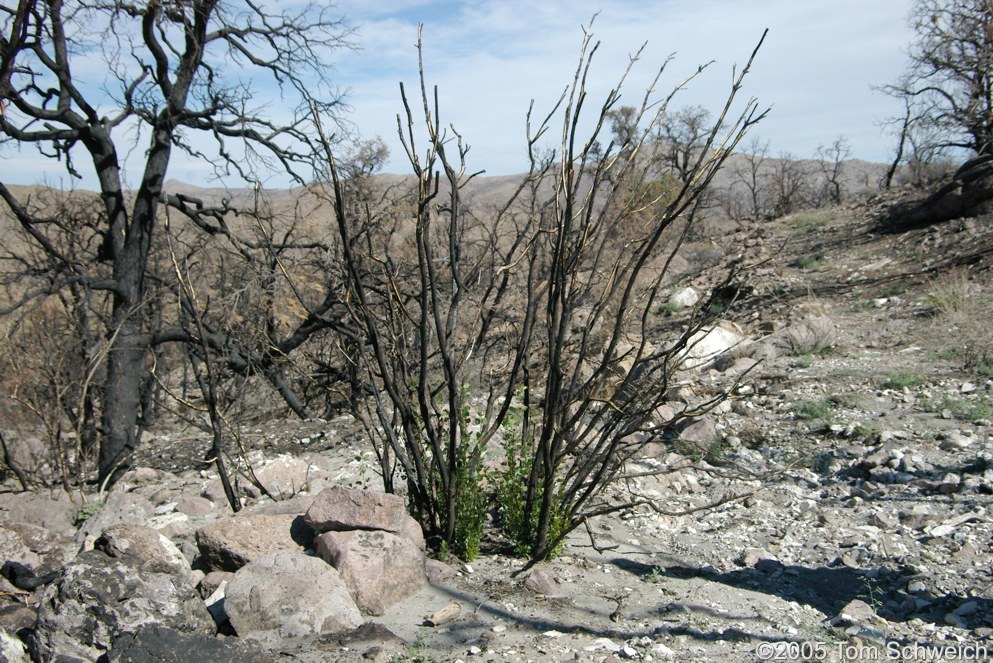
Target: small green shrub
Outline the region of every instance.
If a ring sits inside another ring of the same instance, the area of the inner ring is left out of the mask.
[[[804,234],[810,234],[823,228],[829,222],[835,218],[835,212],[814,212],[798,214],[791,220],[791,225],[797,233]]]
[[[856,425],[853,432],[853,436],[857,439],[864,440],[879,435],[881,431],[878,427],[872,425],[862,424],[861,423]]]
[[[704,461],[712,465],[721,465],[726,461],[730,450],[730,446],[725,439],[720,439],[712,442],[704,446],[693,441],[678,439],[674,446],[674,451],[697,462]]]
[[[103,505],[102,501],[84,502],[75,512],[72,523],[77,529],[82,526],[85,522],[99,511]]]
[[[965,421],[973,421],[981,419],[993,419],[993,404],[986,400],[975,400],[945,396],[939,399],[926,399],[921,402],[921,406],[926,412],[940,413],[947,410],[951,415],[957,419]]]
[[[514,403],[503,424],[505,465],[496,478],[497,499],[502,517],[502,529],[512,543],[517,554],[525,556],[529,553],[533,535],[538,518],[538,511],[543,495],[540,481],[536,486],[529,511],[528,504],[528,482],[532,472],[532,462],[535,456],[535,443],[530,422],[533,413],[524,406]],[[548,535],[550,540],[554,540],[568,527],[568,518],[553,504],[553,516]]]
[[[454,485],[453,493],[454,511],[454,537],[450,546],[443,545],[442,553],[453,553],[459,558],[465,561],[473,561],[478,555],[490,500],[486,492],[487,480],[486,473],[481,471],[482,454],[477,437],[468,433],[461,442],[455,446]],[[463,384],[463,409],[461,413],[462,431],[468,431],[471,414],[468,404],[469,400],[468,387]],[[482,422],[476,421],[477,426]]]
[[[993,375],[993,332],[988,323],[989,309],[977,287],[970,283],[967,271],[963,269],[948,273],[930,283],[926,302],[937,321],[950,329],[952,333],[941,337],[955,339],[955,345],[939,349],[942,358],[959,362],[963,368],[981,375]]]
[[[389,663],[437,663],[441,660],[431,652],[429,644],[423,631],[419,631],[414,642],[409,642],[406,646],[406,651],[401,654],[395,654],[389,659]]]
[[[927,382],[920,374],[909,371],[887,373],[886,380],[882,383],[883,388],[892,389],[900,389],[917,387]]]
[[[800,419],[806,421],[822,420],[827,421],[832,417],[834,409],[834,405],[828,398],[817,400],[806,400],[798,402],[795,407],[796,416]]]
[[[489,501],[484,488],[486,482],[464,470],[467,466],[466,459],[462,457],[456,477],[457,487],[455,501],[455,533],[452,552],[462,560],[471,561],[478,556],[484,528]],[[460,445],[459,449],[460,455],[464,454],[465,445]]]
[[[822,268],[824,264],[824,255],[818,252],[811,255],[805,255],[799,256],[791,263],[793,267],[806,271],[810,271]]]
[[[666,571],[663,567],[657,566],[653,566],[652,569],[642,578],[646,583],[653,584],[661,584],[666,579]]]

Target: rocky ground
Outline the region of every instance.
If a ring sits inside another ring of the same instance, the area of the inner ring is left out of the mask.
[[[682,464],[678,471],[643,478],[616,489],[655,497],[657,509],[641,508],[596,521],[571,535],[560,557],[521,573],[522,561],[487,550],[471,564],[431,564],[430,582],[368,621],[374,623],[348,635],[289,638],[240,659],[302,662],[376,659],[385,661],[830,660],[981,660],[993,649],[993,522],[993,367],[982,358],[993,337],[989,329],[993,217],[963,219],[905,232],[881,231],[882,204],[872,203],[791,216],[737,232],[727,258],[757,263],[730,315],[751,342],[738,359],[699,374],[686,387],[700,393],[730,383],[749,367],[732,402],[685,435],[688,442],[639,461],[643,470]],[[228,517],[196,434],[156,430],[147,473],[124,484],[116,513],[97,513],[77,531],[69,523],[78,508],[52,492],[29,499],[12,493],[0,494],[4,553],[42,572],[56,571],[78,548],[112,522],[139,522],[165,533],[192,564],[204,555],[195,531]],[[375,488],[375,477],[355,422],[345,417],[330,421],[268,423],[244,437],[264,484],[269,476],[281,497],[305,498],[332,484]],[[0,587],[0,626],[9,634],[27,634],[49,582],[36,588]],[[431,627],[424,620],[456,601],[455,619]],[[264,511],[267,500],[248,493],[247,502]],[[738,497],[715,508],[703,508],[728,496]]]

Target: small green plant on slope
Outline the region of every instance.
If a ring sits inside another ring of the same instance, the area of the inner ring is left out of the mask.
[[[899,390],[920,386],[926,382],[925,378],[921,374],[911,371],[901,371],[887,374],[885,381],[882,384],[883,388]]]
[[[946,356],[955,358],[965,369],[984,375],[993,374],[993,331],[988,323],[989,315],[989,305],[974,284],[970,281],[968,272],[963,268],[945,274],[931,282],[926,301],[934,315],[937,323],[945,327],[948,332],[940,336],[951,341],[955,344],[939,349]]]
[[[807,212],[798,214],[791,220],[791,224],[795,231],[800,234],[810,234],[818,231],[824,228],[829,222],[833,221],[836,215],[835,211],[819,212]]]
[[[806,421],[820,421],[827,422],[832,418],[834,410],[834,406],[830,399],[824,398],[816,400],[804,400],[797,403],[795,407],[796,416],[800,419]]]
[[[818,251],[810,255],[803,255],[799,256],[793,261],[792,266],[805,271],[810,271],[820,269],[824,264],[824,255]]]
[[[496,477],[496,489],[501,518],[501,527],[512,543],[517,554],[527,556],[531,532],[536,525],[534,513],[527,510],[528,480],[535,455],[535,446],[533,420],[537,413],[530,405],[528,390],[521,389],[503,425],[505,464]],[[561,515],[561,509],[554,508],[555,517],[549,527],[556,538],[560,537],[568,522]]]
[[[936,413],[942,413],[946,412],[957,419],[965,421],[974,421],[982,419],[988,420],[993,419],[993,404],[987,399],[970,399],[945,396],[941,398],[923,399],[920,404],[924,411]]]
[[[79,528],[88,520],[98,512],[99,512],[103,505],[103,501],[92,501],[83,503],[75,512],[74,514],[72,523],[74,527]]]

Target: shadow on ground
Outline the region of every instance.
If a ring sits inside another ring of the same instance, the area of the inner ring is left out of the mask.
[[[870,604],[882,618],[892,622],[901,622],[914,618],[945,626],[945,616],[966,601],[976,601],[975,613],[984,614],[993,608],[993,601],[987,598],[947,596],[936,597],[923,590],[909,595],[906,590],[909,581],[915,577],[912,570],[882,566],[874,569],[856,569],[845,566],[808,568],[803,566],[770,563],[766,571],[749,567],[721,573],[706,573],[697,568],[678,565],[667,566],[651,565],[619,556],[611,561],[617,568],[644,579],[650,577],[657,582],[667,577],[677,578],[698,577],[740,589],[760,592],[809,606],[825,615],[828,621],[850,602],[858,599]],[[931,604],[922,609],[908,605],[908,598],[921,600]]]

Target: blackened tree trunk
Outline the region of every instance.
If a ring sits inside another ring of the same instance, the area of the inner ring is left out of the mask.
[[[60,250],[55,238],[64,228],[19,197],[0,179],[0,194],[54,274],[50,293],[70,284],[109,297],[111,311],[103,331],[106,354],[98,464],[100,485],[111,485],[129,468],[141,437],[142,392],[147,385],[149,349],[157,342],[205,342],[187,329],[164,330],[162,321],[153,315],[156,293],[149,289],[150,263],[161,203],[174,207],[182,201],[164,196],[163,190],[174,147],[212,166],[218,175],[235,175],[250,183],[263,179],[237,151],[243,145],[267,171],[271,165],[301,184],[312,177],[315,140],[302,129],[312,107],[334,117],[340,104],[328,77],[327,52],[348,45],[348,32],[327,7],[311,5],[288,8],[239,0],[191,0],[179,3],[124,1],[97,4],[80,0],[19,0],[14,7],[0,7],[0,143],[34,146],[74,177],[82,177],[76,161],[92,163],[102,202],[100,218],[91,221],[105,240],[94,261],[76,259]],[[137,190],[127,190],[116,140],[133,141],[136,129],[146,142],[143,170],[137,176]],[[279,110],[288,120],[269,118],[245,81],[257,74],[273,78],[281,88]],[[102,49],[108,73],[104,81],[95,79],[92,57]],[[323,326],[309,323],[290,334],[295,345]],[[226,80],[222,74],[234,63],[243,66],[237,80]],[[76,77],[76,69],[85,69],[87,77]],[[295,95],[297,106],[287,104]]]

